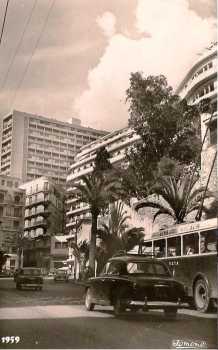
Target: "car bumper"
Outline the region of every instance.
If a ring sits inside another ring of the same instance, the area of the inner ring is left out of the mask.
[[[128,303],[128,307],[133,308],[142,309],[145,311],[151,309],[166,309],[170,308],[171,309],[176,309],[183,308],[187,305],[185,303],[177,302],[170,302],[162,301],[164,302],[158,301],[131,301]]]
[[[35,283],[20,283],[20,286],[23,287],[42,287],[43,284]]]

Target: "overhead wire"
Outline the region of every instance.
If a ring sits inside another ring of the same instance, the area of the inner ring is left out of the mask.
[[[3,80],[2,79],[2,83],[0,87],[0,89],[1,91],[4,87],[8,78],[11,68],[13,65],[16,57],[20,49],[25,34],[29,24],[32,18],[33,14],[34,11],[38,0],[35,0],[24,27],[24,29],[21,36],[17,46],[16,47],[14,54],[10,62],[7,70]]]
[[[26,66],[22,76],[18,84],[13,97],[12,100],[11,107],[13,110],[13,106],[19,92],[19,90],[24,80],[26,74],[32,61],[32,60],[37,48],[40,41],[43,33],[45,29],[51,12],[56,0],[52,0],[51,3],[50,8],[49,6],[48,12],[41,30],[38,38],[35,45],[33,50],[31,54],[28,62]]]
[[[5,25],[7,14],[8,7],[9,3],[9,0],[7,0],[5,11],[4,16],[2,27],[1,31],[0,40],[0,46],[1,44],[4,31]]]

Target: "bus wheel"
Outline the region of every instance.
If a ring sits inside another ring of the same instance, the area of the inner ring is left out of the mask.
[[[204,279],[201,279],[197,280],[194,286],[194,300],[195,306],[197,310],[203,312],[207,312],[209,308],[210,302],[209,291],[208,286],[205,280]]]

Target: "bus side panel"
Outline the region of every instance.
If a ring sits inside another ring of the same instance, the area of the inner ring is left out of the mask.
[[[214,255],[205,255],[197,256],[193,255],[182,257],[176,257],[167,259],[166,261],[171,270],[173,274],[173,277],[185,284],[188,288],[188,296],[193,297],[193,284],[196,277],[201,274],[208,280],[210,289],[210,298],[218,298],[218,291],[217,284],[218,280],[217,271],[217,257],[214,253]]]

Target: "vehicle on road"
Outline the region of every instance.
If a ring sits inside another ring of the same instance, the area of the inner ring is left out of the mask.
[[[16,284],[16,288],[18,289],[27,288],[33,288],[37,290],[42,290],[43,284],[43,279],[40,268],[30,267],[25,267],[18,270],[14,278]]]
[[[68,282],[69,280],[69,275],[67,271],[63,270],[56,270],[55,274],[54,275],[54,282],[62,281],[64,282]]]
[[[164,261],[170,268],[175,278],[186,285],[188,293],[189,303],[195,307],[199,311],[203,313],[207,312],[211,308],[217,308],[218,301],[217,274],[217,253],[218,231],[218,220],[215,218],[197,222],[180,224],[153,233],[152,238],[144,241],[140,246],[139,253],[152,254],[160,260],[158,261]]]
[[[144,311],[148,311],[152,309],[160,309],[164,310],[166,316],[174,318],[176,317],[178,309],[183,306],[186,299],[186,293],[185,286],[181,283],[175,280],[166,264],[150,256],[128,254],[124,255],[120,254],[119,256],[112,257],[105,266],[102,273],[97,277],[90,278],[87,282],[85,300],[86,309],[90,311],[94,310],[95,305],[113,305],[116,317],[128,309],[136,311],[140,309]]]

